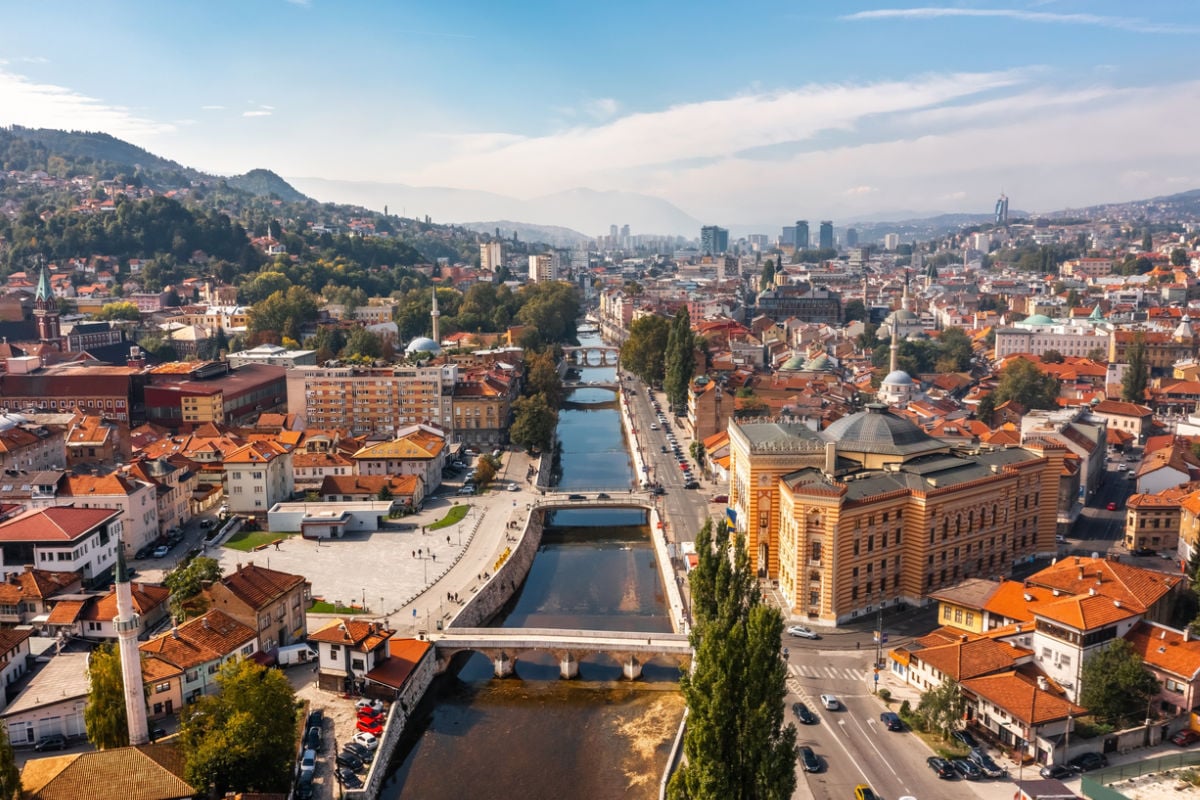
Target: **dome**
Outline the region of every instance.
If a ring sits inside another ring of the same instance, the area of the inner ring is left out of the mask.
[[[843,417],[832,424],[821,434],[826,441],[836,442],[839,451],[892,455],[913,455],[947,448],[945,444],[930,437],[915,424],[888,411],[886,406],[879,404],[868,404],[867,410]]]
[[[902,370],[897,370],[889,373],[881,382],[886,385],[913,385],[913,380],[907,373]]]
[[[794,371],[803,370],[806,361],[799,355],[794,355],[785,361],[780,368],[781,370]]]
[[[1054,320],[1042,314],[1035,314],[1022,321],[1022,325],[1054,325]]]
[[[828,356],[824,354],[819,354],[804,364],[804,371],[825,371],[830,369],[830,362]]]
[[[914,321],[918,320],[918,316],[913,312],[907,309],[902,308],[894,312],[890,317],[895,321]]]
[[[439,344],[432,339],[425,337],[417,337],[410,342],[405,351],[407,354],[420,353],[432,353],[436,354],[441,352],[441,348]]]

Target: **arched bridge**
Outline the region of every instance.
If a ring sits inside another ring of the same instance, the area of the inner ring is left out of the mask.
[[[592,346],[571,346],[563,347],[564,358],[578,364],[590,364],[593,352],[599,353],[602,366],[617,365],[619,357],[619,347],[603,345],[594,345]]]
[[[610,492],[589,492],[583,493],[549,492],[533,501],[532,507],[545,510],[600,507],[635,508],[649,510],[655,507],[653,496],[645,492],[636,492],[625,490],[614,490]]]
[[[682,669],[690,667],[692,650],[686,634],[546,629],[451,628],[443,633],[433,634],[429,637],[435,648],[438,673],[443,672],[456,654],[469,651],[479,652],[491,659],[496,677],[507,677],[513,673],[517,658],[523,652],[543,652],[553,654],[559,664],[561,678],[572,679],[578,676],[580,658],[599,653],[607,654],[620,663],[627,679],[634,680],[640,677],[643,664],[655,657],[668,657]]]

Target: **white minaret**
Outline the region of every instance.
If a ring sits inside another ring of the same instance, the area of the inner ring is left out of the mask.
[[[439,322],[440,316],[440,312],[438,308],[436,293],[436,287],[433,288],[431,317],[432,319],[432,338],[434,342],[440,345],[440,326]]]
[[[149,742],[147,717],[138,641],[138,617],[133,607],[132,592],[125,561],[123,543],[117,539],[117,561],[115,579],[115,588],[118,614],[113,620],[118,639],[124,689],[129,739],[130,745],[143,745]]]

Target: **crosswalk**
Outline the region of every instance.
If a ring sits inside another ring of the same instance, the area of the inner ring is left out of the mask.
[[[872,675],[872,671],[868,669],[840,668],[824,665],[802,665],[791,664],[788,669],[794,678],[812,678],[850,680],[865,681]]]

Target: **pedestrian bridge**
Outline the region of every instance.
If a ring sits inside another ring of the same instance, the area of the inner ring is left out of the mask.
[[[657,657],[670,659],[683,671],[691,666],[692,649],[686,634],[551,629],[452,628],[444,632],[430,634],[429,639],[434,644],[438,673],[445,671],[455,656],[465,652],[479,652],[491,659],[496,677],[507,677],[513,674],[520,653],[536,652],[553,654],[558,662],[562,679],[572,679],[578,676],[579,660],[595,654],[606,654],[622,665],[624,676],[631,681],[640,678],[643,664]]]

